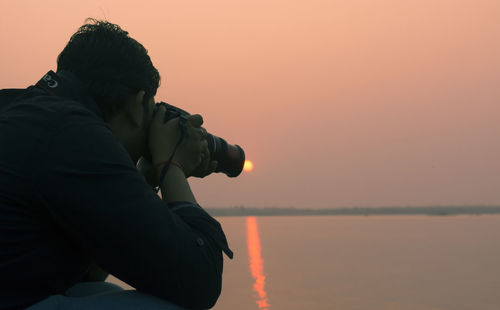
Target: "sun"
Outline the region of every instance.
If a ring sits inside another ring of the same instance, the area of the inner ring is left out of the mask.
[[[243,169],[245,172],[249,172],[253,170],[254,166],[252,162],[249,160],[245,160],[244,164]]]

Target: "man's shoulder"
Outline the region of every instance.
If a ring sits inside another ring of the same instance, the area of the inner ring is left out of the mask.
[[[25,89],[4,89],[0,90],[0,114],[4,117],[13,117],[20,116],[19,112],[23,112],[22,115],[27,118],[45,119],[46,122],[52,122],[53,125],[60,124],[68,124],[76,122],[91,122],[97,124],[105,125],[103,119],[97,114],[86,106],[85,102],[80,101],[72,98],[51,95],[34,86],[31,86]]]
[[[27,89],[17,89],[10,88],[6,89],[0,89],[0,103],[9,102],[14,100],[18,97],[26,93],[27,91]]]

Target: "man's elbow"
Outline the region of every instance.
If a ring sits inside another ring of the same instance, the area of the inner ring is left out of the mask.
[[[221,262],[220,263],[211,261],[205,265],[204,263],[199,266],[204,268],[197,268],[199,272],[196,277],[196,281],[190,291],[192,296],[190,298],[193,303],[192,306],[193,309],[205,309],[212,308],[216,303],[221,293],[222,287],[222,258],[220,258]]]
[[[189,309],[208,309],[213,307],[216,303],[221,293],[222,287],[222,266],[223,262],[221,250],[210,247],[210,249],[206,248],[202,255],[196,255],[197,259],[192,259],[196,256],[191,256],[191,259],[184,261],[184,272],[180,276],[182,301],[178,302],[183,306]]]
[[[210,274],[206,270],[202,271],[199,265],[194,268],[189,269],[191,270],[185,270],[184,277],[182,274],[177,285],[173,286],[169,286],[166,284],[162,285],[161,281],[153,288],[143,290],[156,296],[182,306],[183,308],[195,310],[212,308],[216,304],[221,292],[221,275],[217,278]]]
[[[210,285],[205,285],[201,288],[199,292],[194,292],[191,300],[192,304],[188,307],[191,309],[209,309],[213,307],[216,303],[220,295],[221,291],[220,281],[219,283],[210,283]]]

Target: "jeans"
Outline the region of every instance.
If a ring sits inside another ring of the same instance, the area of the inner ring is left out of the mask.
[[[99,310],[119,309],[128,310],[150,309],[175,310],[185,310],[184,308],[159,298],[133,290],[123,290],[120,286],[106,282],[81,282],[66,291],[65,295],[53,295],[27,308],[26,310],[88,310],[86,309]]]

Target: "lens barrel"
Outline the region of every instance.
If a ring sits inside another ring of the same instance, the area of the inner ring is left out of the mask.
[[[218,164],[215,172],[220,172],[224,173],[229,177],[236,177],[242,172],[245,160],[245,155],[243,150],[240,146],[236,145],[232,145],[228,144],[225,140],[219,137],[215,136],[211,134],[207,134],[207,138],[208,146],[212,160],[217,160]]]

